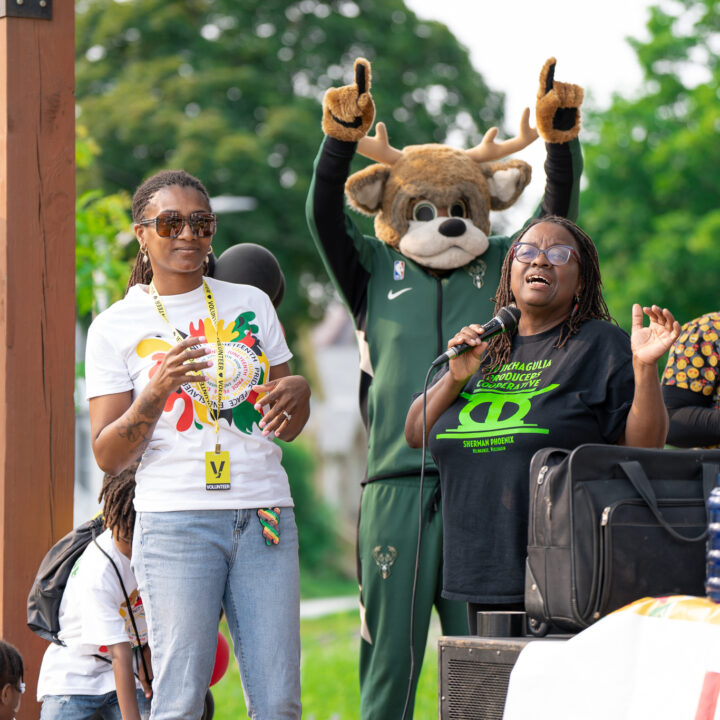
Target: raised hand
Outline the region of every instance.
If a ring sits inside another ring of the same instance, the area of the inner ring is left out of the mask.
[[[547,60],[540,74],[540,83],[537,97],[536,110],[536,124],[541,137],[547,142],[554,143],[565,143],[577,137],[580,129],[580,107],[583,101],[584,91],[580,86],[568,83],[556,82],[554,78],[556,60],[553,56]]]
[[[206,345],[206,339],[202,337],[189,336],[178,343],[166,353],[157,371],[152,377],[151,382],[158,391],[166,397],[176,390],[184,383],[197,383],[207,379],[203,370],[213,365],[212,361],[199,360],[212,351]]]
[[[355,75],[355,83],[337,88],[331,88],[326,92],[323,102],[323,112],[322,127],[325,134],[340,140],[351,142],[356,142],[365,136],[372,124],[375,114],[375,107],[370,93],[371,69],[369,61],[363,58],[357,58],[354,65]]]
[[[642,307],[638,304],[634,304],[632,310],[632,320],[631,347],[634,358],[647,365],[655,364],[669,349],[680,334],[680,326],[670,311],[655,305],[651,307]],[[649,317],[650,323],[648,327],[643,327],[643,313]]]

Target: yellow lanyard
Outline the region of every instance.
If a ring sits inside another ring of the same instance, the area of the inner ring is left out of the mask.
[[[221,409],[225,375],[225,358],[223,346],[218,329],[218,322],[216,306],[213,294],[208,284],[203,278],[203,291],[211,322],[216,333],[216,367],[217,371],[216,392],[216,409],[213,417],[212,406],[205,381],[196,383],[206,405],[210,419],[213,423],[217,438],[216,453],[219,452],[219,420]],[[170,323],[164,306],[157,292],[152,280],[148,287],[158,313],[170,326],[178,343],[184,339],[175,327]]]

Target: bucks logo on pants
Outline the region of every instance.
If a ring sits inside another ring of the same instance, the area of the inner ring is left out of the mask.
[[[380,545],[375,547],[372,554],[380,574],[383,579],[387,579],[391,573],[391,568],[395,561],[398,554],[396,549],[392,546],[384,546]]]

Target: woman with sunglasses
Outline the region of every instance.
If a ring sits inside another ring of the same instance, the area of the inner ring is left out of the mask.
[[[86,371],[93,448],[98,465],[115,476],[140,456],[135,497],[136,516],[132,560],[148,623],[154,677],[152,719],[200,718],[214,663],[219,615],[224,607],[252,718],[272,720],[300,717],[299,656],[299,580],[297,535],[289,487],[276,437],[289,442],[299,434],[308,419],[310,390],[304,378],[291,375],[288,364],[291,355],[270,298],[255,287],[224,282],[204,276],[216,223],[207,192],[200,181],[181,170],[157,173],[139,187],[133,198],[134,229],[140,248],[126,296],[94,319],[87,338]]]
[[[495,299],[497,309],[514,303],[521,312],[516,332],[498,335],[488,342],[480,341],[481,324],[464,327],[447,343],[450,348],[463,342],[472,347],[452,360],[435,378],[427,394],[426,439],[423,435],[423,397],[414,399],[404,428],[409,445],[420,448],[425,438],[439,470],[443,501],[444,543],[443,597],[467,601],[471,633],[475,633],[477,610],[523,610],[527,534],[529,462],[536,450],[551,446],[570,449],[586,442],[662,448],[669,425],[660,390],[657,363],[679,334],[679,326],[667,308],[633,306],[631,338],[613,322],[603,298],[597,253],[591,238],[570,220],[550,215],[532,222],[521,232],[505,258]],[[643,312],[650,318],[649,327],[643,327]]]

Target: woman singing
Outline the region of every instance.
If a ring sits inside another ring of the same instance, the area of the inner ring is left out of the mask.
[[[445,374],[439,373],[427,394],[428,445],[440,472],[444,527],[444,597],[467,601],[472,634],[477,610],[523,609],[528,507],[528,476],[530,459],[537,450],[551,446],[570,449],[587,442],[662,448],[669,424],[658,381],[657,363],[678,335],[680,327],[666,308],[633,306],[631,338],[612,322],[602,295],[597,253],[591,238],[568,219],[550,216],[529,224],[506,255],[496,296],[496,309],[515,303],[521,312],[516,334],[501,334],[486,342],[480,340],[481,325],[465,326],[448,344],[448,348],[465,342],[473,348],[451,360]],[[422,446],[422,396],[410,408],[404,432],[411,447]],[[643,312],[650,318],[650,327],[642,327]]]
[[[202,183],[183,171],[163,171],[139,186],[133,198],[134,229],[140,249],[126,297],[95,318],[88,334],[86,369],[93,449],[100,468],[116,475],[141,455],[134,503],[137,513],[131,560],[147,615],[154,677],[152,719],[199,718],[212,672],[221,607],[225,609],[250,713],[256,719],[300,718],[299,657],[299,597],[297,532],[288,482],[275,439],[294,440],[308,420],[310,390],[304,378],[290,375],[288,363],[291,356],[270,298],[253,287],[222,282],[203,276],[217,221]]]

